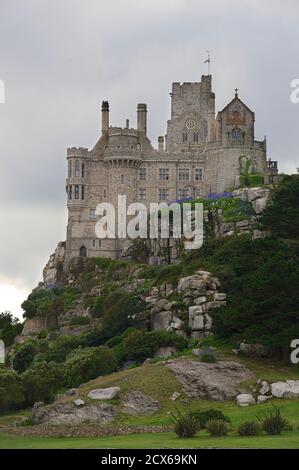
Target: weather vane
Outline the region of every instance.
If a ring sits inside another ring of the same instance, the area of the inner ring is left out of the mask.
[[[210,52],[211,51],[207,50],[208,58],[203,62],[208,64],[208,75],[210,75],[210,65],[211,61]]]

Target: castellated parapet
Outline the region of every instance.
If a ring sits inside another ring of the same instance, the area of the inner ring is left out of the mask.
[[[72,147],[67,149],[68,172],[66,183],[68,214],[68,222],[66,248],[66,266],[72,257],[85,256],[101,256],[119,258],[124,251],[127,241],[118,238],[101,240],[96,237],[95,228],[97,217],[95,211],[98,204],[102,202],[111,202],[117,208],[119,194],[126,195],[128,204],[134,202],[142,202],[148,207],[151,202],[173,201],[189,198],[207,197],[211,193],[220,193],[237,185],[242,171],[242,159],[249,161],[252,169],[264,177],[266,183],[277,174],[277,162],[267,162],[266,147],[266,140],[255,140],[255,114],[239,97],[237,89],[232,99],[221,111],[215,114],[215,94],[212,89],[212,77],[203,75],[200,82],[173,83],[171,91],[171,113],[168,121],[166,135],[160,135],[157,140],[157,149],[153,147],[147,135],[148,117],[147,105],[143,102],[137,105],[136,127],[132,127],[127,119],[123,128],[110,125],[110,110],[108,101],[103,101],[101,106],[102,124],[100,138],[92,149]]]

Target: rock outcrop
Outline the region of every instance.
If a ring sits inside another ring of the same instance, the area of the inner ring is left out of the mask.
[[[40,424],[44,423],[54,425],[66,425],[64,424],[76,425],[83,424],[87,422],[92,423],[104,424],[112,422],[115,418],[117,414],[116,408],[109,404],[91,405],[85,405],[80,403],[80,406],[74,403],[60,403],[56,404],[44,406],[39,406],[32,409],[32,421],[36,424]]]
[[[88,397],[94,400],[111,400],[117,396],[120,391],[120,387],[108,387],[110,388],[96,389],[92,390],[88,393]]]
[[[140,391],[130,391],[125,394],[122,400],[121,407],[123,413],[134,415],[140,414],[149,415],[155,413],[159,408],[159,402],[155,400],[151,397],[147,395]]]
[[[239,394],[238,387],[241,382],[254,377],[253,373],[240,363],[229,361],[225,361],[214,363],[205,363],[188,359],[179,361],[171,361],[165,366],[173,371],[176,377],[182,384],[186,395],[195,398],[200,398],[220,401],[232,399]]]
[[[59,242],[55,251],[50,257],[43,271],[43,282],[45,287],[51,287],[55,286],[61,282],[63,274],[63,267],[65,259],[65,242]]]

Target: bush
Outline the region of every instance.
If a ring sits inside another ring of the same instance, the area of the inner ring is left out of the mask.
[[[211,436],[215,437],[219,437],[226,436],[229,430],[229,427],[227,423],[221,419],[222,420],[216,419],[211,419],[213,420],[209,420],[206,424],[206,429],[210,434]]]
[[[80,316],[75,316],[77,317],[73,317],[70,322],[71,325],[86,325],[90,323],[90,319],[88,317]]]
[[[213,354],[209,353],[207,353],[202,355],[200,360],[202,361],[200,362],[210,363],[214,363],[216,362],[216,358]]]
[[[262,429],[269,435],[280,435],[283,430],[290,430],[290,425],[286,418],[283,417],[279,408],[273,405],[273,409],[265,413],[258,416],[259,421]]]
[[[84,337],[78,336],[60,336],[57,340],[50,345],[49,352],[48,356],[50,360],[57,362],[64,362],[66,358],[72,351],[76,349],[80,346],[84,345]]]
[[[182,414],[178,409],[175,415],[174,412],[171,416],[174,427],[174,431],[178,437],[183,438],[190,438],[194,436],[197,432],[199,430],[197,421],[196,420],[190,411],[183,413]]]
[[[200,428],[203,429],[205,428],[208,421],[213,420],[221,420],[229,424],[231,424],[230,418],[222,413],[222,411],[215,409],[210,409],[206,410],[197,412],[192,412],[193,417],[194,416],[198,423]]]
[[[21,408],[25,402],[25,396],[23,383],[21,378],[14,371],[4,369],[0,369],[0,412],[6,412],[10,410]]]
[[[257,422],[253,421],[245,421],[238,426],[238,434],[241,436],[255,436],[259,434],[260,428]]]
[[[18,347],[15,354],[13,358],[13,368],[19,373],[21,373],[25,371],[31,364],[37,352],[37,349],[36,344],[31,341],[28,341]]]
[[[25,389],[26,401],[27,405],[32,405],[34,402],[39,401],[49,402],[54,399],[55,394],[63,385],[63,374],[62,369],[56,362],[36,361],[32,366],[32,367],[22,374],[22,377]]]
[[[100,376],[112,373],[117,368],[117,363],[114,352],[108,348],[103,346],[98,347],[78,348],[69,354],[64,364],[63,368],[66,384],[68,387],[75,387],[85,382]]]
[[[16,317],[15,319],[10,312],[2,312],[4,313],[0,313],[0,337],[4,342],[6,347],[12,345],[13,343],[14,337],[21,333],[23,326]]]

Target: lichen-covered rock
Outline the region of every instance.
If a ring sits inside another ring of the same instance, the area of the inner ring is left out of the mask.
[[[253,373],[241,364],[233,361],[225,361],[214,363],[205,363],[189,359],[173,361],[165,366],[172,370],[178,380],[182,383],[185,393],[190,397],[222,401],[230,399],[238,395],[238,387],[241,382],[254,377]]]
[[[97,389],[92,390],[88,393],[88,397],[94,400],[110,400],[116,397],[120,391],[120,387],[111,387],[107,388]]]
[[[271,384],[271,392],[274,397],[279,398],[298,398],[299,396],[299,380],[288,380],[285,382],[280,381]]]
[[[122,411],[125,413],[134,415],[139,414],[149,415],[155,413],[159,408],[159,402],[141,391],[131,391],[126,393],[122,400]]]
[[[83,424],[87,422],[92,423],[105,424],[113,421],[117,414],[116,408],[109,404],[91,405],[86,405],[78,406],[74,403],[61,403],[45,406],[41,406],[32,410],[32,419],[35,424],[66,425],[76,425]]]
[[[238,406],[242,406],[243,407],[251,405],[253,405],[256,403],[254,397],[250,394],[240,394],[238,395],[237,395],[236,399]]]

